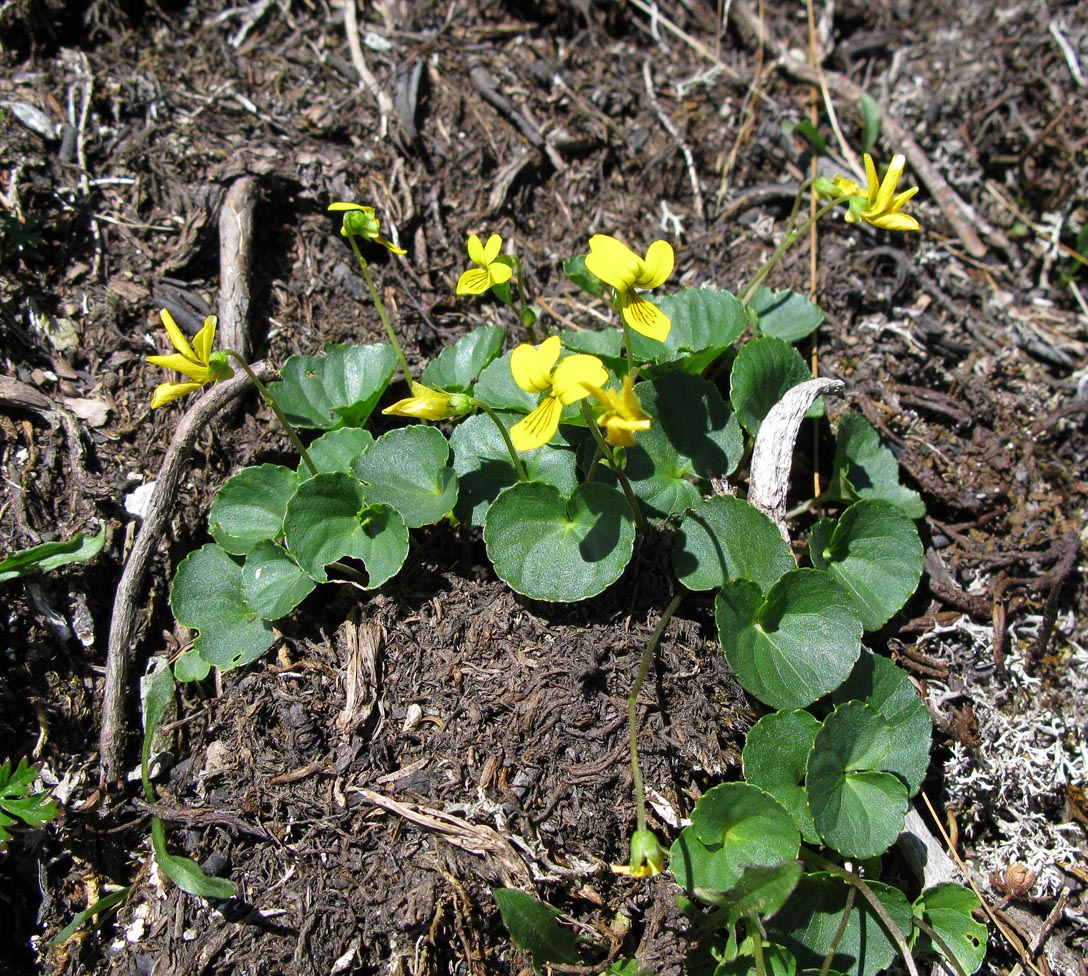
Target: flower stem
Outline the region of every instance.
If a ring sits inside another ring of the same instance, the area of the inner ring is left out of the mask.
[[[663,613],[644,651],[632,690],[627,702],[628,710],[629,749],[633,786],[636,802],[636,830],[647,830],[645,794],[641,774],[638,756],[638,746],[637,703],[655,651],[660,642],[667,624],[678,608],[682,599],[682,594],[676,593]]]
[[[522,260],[520,256],[515,256],[515,260],[517,272],[517,289],[519,305],[519,318],[522,324],[526,329],[530,343],[536,344],[535,324],[529,324],[526,320],[526,313],[528,309],[528,303],[524,286],[523,279],[524,270]]]
[[[368,263],[362,254],[359,248],[354,236],[347,236],[358,261],[371,296],[387,334],[396,354],[405,379],[411,383],[412,375],[403,352],[384,305],[380,297],[370,273]]]
[[[273,412],[281,425],[292,441],[312,475],[317,475],[318,471],[296,429],[286,417],[267,387],[255,374],[243,357],[233,350],[228,349],[223,351],[235,360],[246,373],[266,404]]]
[[[588,427],[597,444],[598,454],[602,454],[608,462],[611,469],[616,475],[633,515],[636,525],[641,532],[648,532],[649,526],[642,511],[641,506],[622,467],[616,464],[614,454],[602,435],[598,426],[589,409],[588,402],[584,399],[581,403],[582,411]],[[597,459],[595,455],[594,466]]]
[[[481,401],[473,399],[473,403],[488,415],[498,429],[506,445],[518,477],[519,481],[528,481],[529,479],[523,464],[511,440],[507,429],[493,409]]]

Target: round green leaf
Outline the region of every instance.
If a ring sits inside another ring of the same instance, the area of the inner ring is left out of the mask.
[[[308,453],[318,472],[335,472],[350,473],[353,462],[374,443],[374,437],[369,431],[358,427],[346,427],[326,432],[309,445]],[[312,476],[309,468],[304,461],[300,460],[297,472],[302,480]]]
[[[813,715],[800,709],[770,713],[761,718],[749,732],[742,754],[745,780],[771,794],[793,817],[807,843],[818,843],[820,838],[815,825],[804,785],[808,760],[821,724]]]
[[[747,325],[747,315],[739,300],[727,291],[709,288],[688,288],[655,301],[673,323],[665,342],[658,342],[634,332],[630,336],[633,357],[638,361],[660,364],[684,359],[687,372],[698,372],[732,345],[743,333]]]
[[[306,574],[281,546],[268,540],[257,545],[247,556],[242,572],[242,591],[248,605],[267,620],[276,620],[285,616],[308,596],[315,586],[314,580]]]
[[[264,464],[259,466],[245,468],[225,482],[212,501],[209,516],[209,530],[220,547],[231,554],[244,555],[262,541],[275,539],[281,536],[283,519],[287,504],[301,480],[294,471],[280,465]]]
[[[397,365],[396,354],[390,345],[330,345],[325,347],[323,356],[291,356],[285,363],[281,371],[282,380],[270,385],[270,392],[289,420],[297,427],[326,429],[345,426],[363,426],[387,386]]]
[[[512,349],[489,364],[481,373],[473,391],[474,396],[495,410],[509,410],[527,414],[536,407],[539,397],[522,389],[514,380],[511,370]]]
[[[420,380],[425,386],[450,392],[470,393],[484,368],[499,355],[506,332],[504,328],[493,326],[482,326],[461,337],[451,346],[445,347],[436,358],[424,368]]]
[[[778,291],[760,286],[747,307],[757,315],[757,327],[760,334],[775,337],[791,343],[796,342],[812,333],[824,320],[824,312],[805,296],[789,289]]]
[[[179,656],[174,664],[174,674],[175,680],[181,683],[186,683],[204,680],[209,674],[212,666],[198,653],[194,647],[190,647]]]
[[[633,519],[622,492],[597,482],[580,485],[569,498],[551,485],[532,482],[521,482],[501,492],[488,510],[483,530],[488,555],[498,576],[519,593],[531,598],[555,602],[572,602],[594,596],[618,579],[631,558],[635,533]]]
[[[907,787],[899,777],[885,770],[892,745],[892,734],[889,725],[877,710],[860,701],[849,701],[837,707],[825,720],[815,739],[813,751],[809,759],[806,783],[815,824],[826,845],[843,855],[854,858],[876,857],[888,849],[902,830],[908,803]]]
[[[364,485],[349,475],[338,473],[322,473],[303,483],[289,502],[284,522],[286,547],[305,572],[320,583],[327,580],[326,565],[347,556],[362,561],[369,577],[368,587],[378,587],[398,572],[408,554],[408,530],[401,515],[387,505],[367,505]]]
[[[958,884],[946,883],[927,889],[915,900],[912,913],[927,923],[941,938],[948,947],[964,972],[970,974],[978,970],[985,958],[987,945],[987,928],[973,918],[973,913],[982,904],[972,891]],[[942,951],[922,929],[915,928],[912,934],[912,948],[916,954],[944,955]]]
[[[810,552],[815,568],[828,571],[852,597],[865,630],[878,630],[903,606],[916,590],[923,568],[923,550],[915,523],[897,507],[889,502],[860,500],[845,510],[837,521],[822,518],[813,528],[810,539]]]
[[[729,783],[713,787],[698,800],[692,813],[692,824],[684,830],[671,849],[669,864],[678,884],[693,894],[700,888],[710,892],[728,892],[740,879],[747,865],[769,866],[796,859],[800,846],[800,834],[791,816],[773,797],[748,783]]]
[[[794,954],[800,969],[819,971],[832,944],[836,946],[831,968],[848,976],[877,976],[897,959],[898,949],[867,900],[855,892],[845,930],[840,933],[840,924],[847,907],[849,891],[848,884],[821,871],[803,876],[794,893],[780,912],[767,923],[769,939],[782,944]],[[901,933],[909,933],[912,924],[910,907],[903,893],[896,888],[876,881],[866,881]]]
[[[246,664],[260,656],[272,645],[274,637],[271,625],[249,606],[242,591],[242,568],[218,545],[210,543],[188,555],[178,566],[171,588],[170,602],[175,617],[182,625],[198,631],[193,648],[206,662],[223,670],[228,670]]]
[[[730,398],[740,424],[753,436],[757,433],[764,417],[789,389],[813,378],[810,369],[796,349],[786,341],[771,337],[761,337],[746,343],[737,355],[731,374],[731,387]],[[809,411],[809,415],[820,415],[822,401],[817,401],[817,405]]]
[[[369,486],[366,492],[368,502],[389,504],[401,514],[409,528],[436,523],[452,511],[457,498],[458,486],[456,473],[449,465],[449,443],[438,428],[414,425],[392,430],[382,436],[363,454],[353,464],[353,474]]]
[[[747,579],[757,583],[764,590],[785,573],[796,567],[791,550],[770,518],[743,499],[729,496],[716,496],[696,503],[685,516],[674,538],[673,549],[673,564],[679,580],[691,590],[717,589],[732,579]]]
[[[853,699],[864,702],[877,710],[888,724],[891,730],[892,744],[882,768],[899,776],[906,782],[911,796],[918,792],[929,766],[932,725],[928,710],[918,696],[908,675],[887,658],[867,652],[860,655],[849,678],[831,696],[836,705]]]
[[[518,476],[505,443],[493,420],[484,413],[465,418],[452,432],[450,443],[453,453],[453,467],[458,476],[460,488],[454,511],[459,521],[482,527],[488,507],[502,489],[516,483]],[[577,485],[577,458],[574,451],[550,444],[519,455],[531,481],[552,484],[564,495],[569,495]],[[498,414],[500,421],[509,424],[520,419],[520,415]]]
[[[789,571],[771,586],[764,598],[757,584],[746,580],[731,581],[722,588],[715,601],[715,616],[721,645],[738,680],[751,694],[775,708],[802,708],[838,686],[847,677],[860,652],[861,625],[850,597],[826,574],[816,570],[802,569]]]
[[[862,415],[850,413],[840,419],[836,435],[836,453],[833,465],[833,481],[826,494],[852,501],[861,498],[873,500],[882,499],[895,505],[911,518],[921,518],[926,512],[919,493],[900,484],[898,463],[892,452],[881,441],[878,433]]]

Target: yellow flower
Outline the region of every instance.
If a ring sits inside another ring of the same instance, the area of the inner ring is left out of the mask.
[[[641,878],[661,874],[665,867],[667,859],[667,853],[651,830],[638,830],[632,835],[630,862],[625,865],[611,865],[615,873],[636,878]]]
[[[456,293],[460,295],[476,295],[486,293],[493,285],[508,282],[512,276],[512,270],[510,266],[498,260],[502,245],[502,238],[497,234],[491,234],[484,246],[479,237],[474,234],[469,237],[467,244],[467,252],[470,260],[479,267],[468,269],[462,273],[457,284]]]
[[[340,234],[345,237],[360,236],[380,245],[395,254],[404,255],[406,251],[380,236],[380,221],[376,216],[374,208],[353,203],[343,202],[334,202],[328,207],[328,211],[345,211]]]
[[[212,351],[217,322],[216,316],[210,314],[195,337],[191,346],[168,310],[164,309],[160,312],[160,317],[175,350],[175,354],[147,356],[147,361],[154,365],[178,372],[190,378],[188,382],[166,382],[159,385],[152,395],[151,408],[155,409],[196,390],[209,383],[228,378],[234,373],[227,363],[225,353]]]
[[[583,383],[586,388],[606,409],[598,418],[596,423],[604,429],[607,442],[612,446],[633,447],[636,443],[635,434],[649,430],[651,426],[651,418],[645,414],[634,392],[630,376],[624,376],[620,392],[604,389]]]
[[[455,418],[471,410],[471,398],[462,394],[450,394],[430,388],[414,381],[410,381],[412,396],[401,400],[382,411],[383,415],[393,415],[435,421]]]
[[[918,192],[918,187],[912,187],[900,193],[896,192],[905,168],[905,157],[901,154],[896,154],[889,165],[883,180],[879,179],[873,159],[867,152],[864,156],[867,184],[865,196],[858,195],[851,203],[845,218],[849,223],[864,221],[884,230],[903,231],[919,230],[919,224],[915,218],[900,212],[903,205]],[[844,180],[844,184],[858,185],[850,181]]]
[[[648,249],[645,258],[641,258],[621,242],[607,235],[594,235],[590,240],[590,251],[585,260],[585,265],[592,274],[615,289],[620,301],[623,319],[632,329],[656,341],[664,341],[671,328],[671,319],[655,305],[642,297],[635,288],[652,289],[664,283],[672,273],[674,266],[674,252],[670,244],[663,240],[654,241]]]
[[[608,374],[598,357],[586,354],[571,355],[560,361],[561,341],[558,336],[552,336],[539,345],[521,344],[514,349],[511,358],[511,372],[517,385],[531,393],[548,393],[535,410],[510,429],[511,442],[518,451],[530,450],[547,444],[556,433],[563,407],[581,400],[591,395],[585,385],[601,386],[608,381]]]

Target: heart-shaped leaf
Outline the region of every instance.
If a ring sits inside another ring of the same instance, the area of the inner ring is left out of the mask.
[[[392,430],[383,435],[363,454],[353,464],[353,475],[368,485],[366,496],[370,503],[385,503],[400,512],[409,528],[436,523],[451,512],[457,499],[458,487],[457,476],[449,464],[449,444],[441,431],[433,427],[415,425]]]
[[[374,437],[369,431],[358,427],[348,427],[327,431],[308,446],[308,453],[318,472],[335,472],[350,473],[354,461],[374,443]],[[301,459],[297,471],[300,478],[304,480],[312,476],[311,470]]]
[[[747,342],[737,355],[732,368],[730,398],[740,424],[753,436],[758,432],[762,420],[788,390],[812,378],[811,370],[794,347],[782,339],[766,336]],[[822,411],[822,400],[818,400],[807,416],[818,416]]]
[[[813,715],[800,709],[776,712],[763,716],[749,732],[742,753],[745,780],[770,793],[793,817],[807,843],[818,843],[820,839],[813,818],[804,784],[809,756],[821,724]]]
[[[282,524],[288,501],[298,486],[300,478],[296,472],[281,465],[265,464],[245,468],[226,481],[212,501],[209,516],[209,530],[220,547],[229,553],[243,555],[249,552],[261,541],[278,539],[282,534]]]
[[[425,367],[420,380],[425,386],[450,392],[470,393],[484,368],[499,355],[506,332],[504,328],[493,326],[482,326],[461,337],[451,346],[445,347],[434,360]]]
[[[913,914],[927,923],[937,934],[953,954],[963,972],[970,974],[979,969],[985,959],[987,944],[987,927],[974,919],[973,912],[982,906],[978,898],[970,889],[954,883],[944,883],[925,890],[914,902]],[[931,940],[928,934],[917,928],[912,933],[912,948],[916,954],[944,955],[943,950]]]
[[[881,441],[878,433],[863,416],[850,413],[840,419],[836,435],[836,453],[834,461],[832,482],[826,493],[830,497],[853,501],[859,498],[887,501],[895,505],[912,519],[921,518],[925,513],[925,507],[918,493],[900,484],[898,463],[894,455]]]
[[[314,588],[315,582],[299,566],[281,546],[269,540],[257,545],[247,556],[242,573],[242,591],[247,604],[265,619],[275,621],[285,616],[307,597]]]
[[[709,288],[689,288],[661,298],[655,302],[671,318],[672,326],[664,342],[657,342],[632,331],[630,340],[633,357],[638,361],[659,364],[684,360],[684,371],[698,373],[731,346],[747,328],[747,314],[738,299],[727,291]]]
[[[484,528],[485,544],[497,575],[519,593],[537,600],[572,602],[598,594],[619,578],[632,555],[635,530],[630,510],[621,491],[603,484],[589,483],[579,486],[568,498],[552,485],[521,481],[501,492],[487,511]]]
[[[796,342],[812,333],[825,320],[823,311],[803,295],[788,289],[779,291],[759,287],[748,305],[749,310],[757,315],[757,328],[760,334],[775,337],[791,343]]]

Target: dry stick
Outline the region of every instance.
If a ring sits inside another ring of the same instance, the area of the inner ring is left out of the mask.
[[[389,117],[395,114],[395,108],[389,95],[379,84],[367,65],[360,41],[355,0],[347,0],[344,4],[344,17],[346,36],[353,65],[360,77],[361,85],[365,86],[378,103],[380,115],[379,132],[378,136],[381,141],[387,138],[389,126]]]
[[[924,152],[896,119],[882,109],[882,126],[890,141],[900,148],[939,206],[968,253],[977,258],[985,256],[989,250],[977,235],[976,226],[997,246],[1009,248],[1008,241],[997,231],[980,218],[950,187]],[[836,72],[821,72],[792,57],[783,45],[766,31],[745,0],[736,0],[733,12],[761,45],[765,46],[774,55],[785,72],[796,80],[818,86],[823,82],[839,97],[853,104],[860,103],[862,89],[851,80]]]
[[[248,325],[250,298],[250,275],[252,251],[254,211],[257,203],[258,185],[256,179],[247,176],[236,180],[229,189],[221,211],[219,224],[221,282],[218,309],[219,348],[235,350],[243,360],[248,360],[251,349]]]
[[[149,562],[161,538],[173,508],[179,482],[198,435],[216,415],[243,393],[249,385],[248,375],[241,374],[214,387],[193,405],[180,422],[168,448],[156,481],[146,516],[137,536],[119,582],[113,608],[107,654],[102,721],[99,743],[103,779],[114,780],[121,774],[125,733],[125,701],[128,689],[128,676],[133,660],[135,629],[138,604]],[[250,366],[254,373],[264,382],[276,372],[273,364],[263,361]]]

